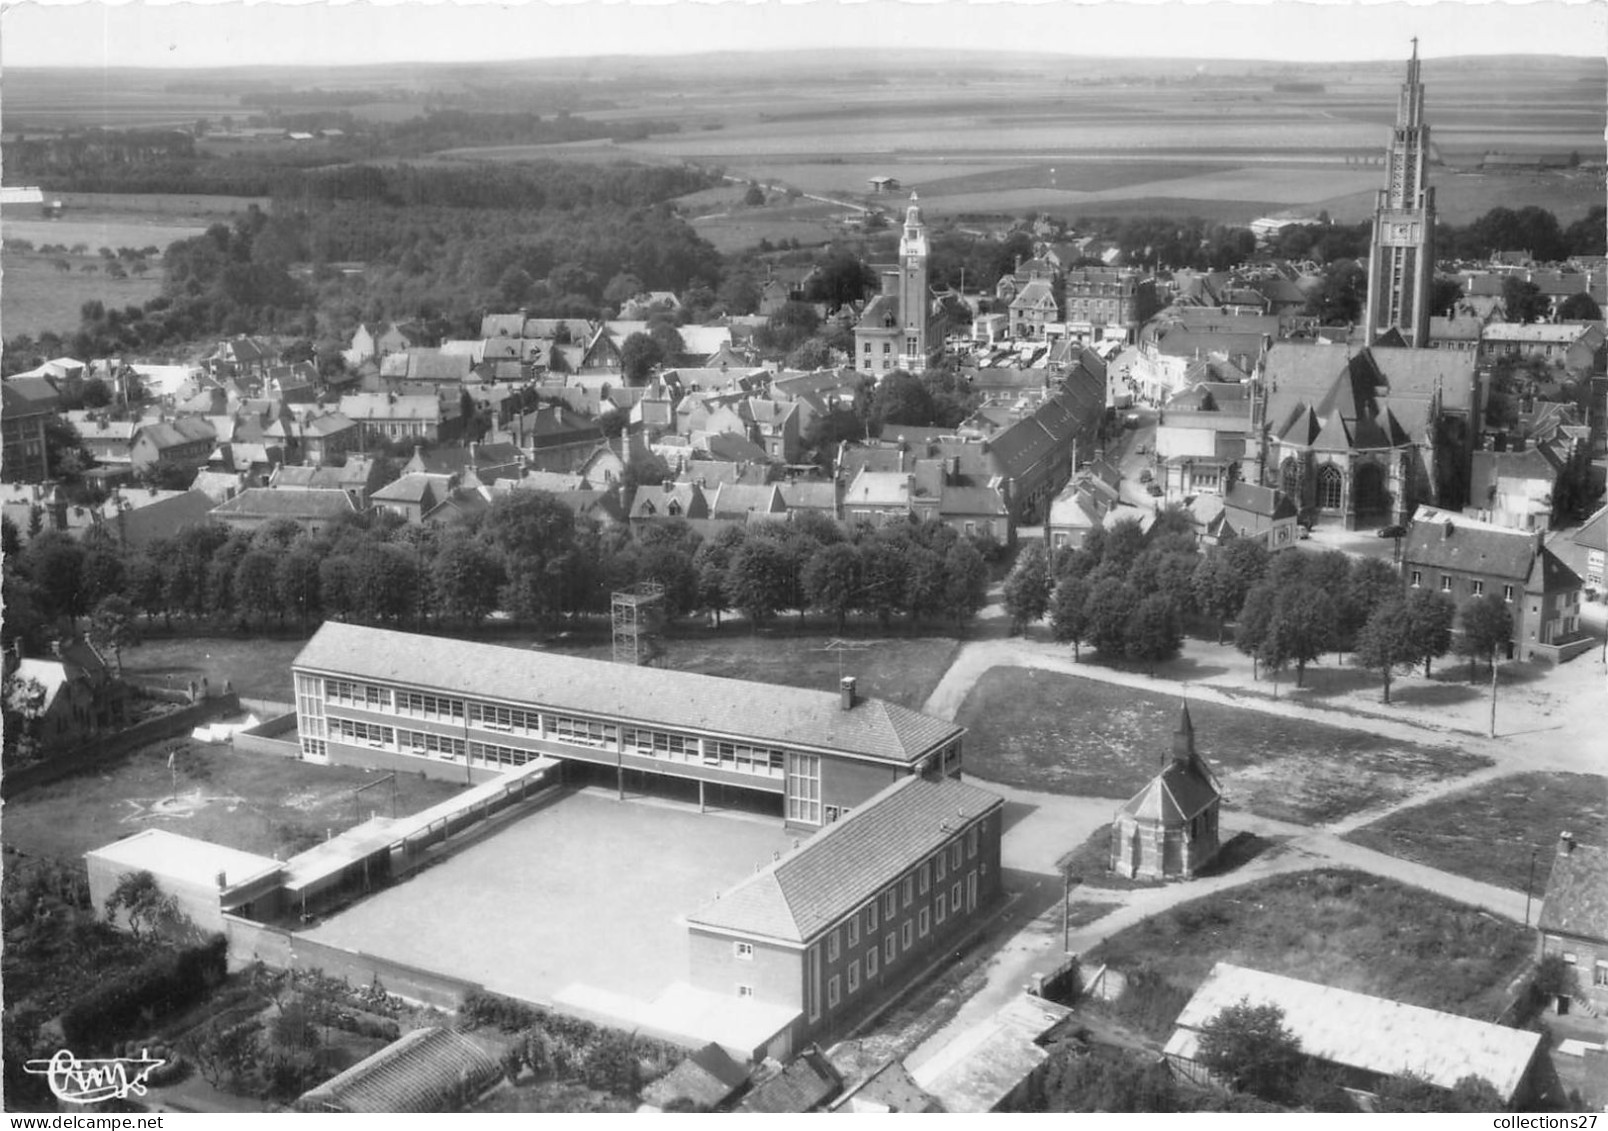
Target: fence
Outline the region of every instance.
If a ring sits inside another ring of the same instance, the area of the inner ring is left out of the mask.
[[[121,757],[142,745],[190,733],[198,724],[239,712],[239,700],[231,693],[207,699],[171,713],[147,720],[111,734],[103,735],[78,748],[27,766],[7,770],[0,782],[0,797],[10,799],[25,791],[72,775]]]
[[[231,741],[236,752],[295,758],[300,757],[300,746],[296,731],[297,717],[293,710],[286,714],[273,715],[252,729],[235,732]],[[275,706],[282,710],[284,705],[263,703],[262,706]],[[250,708],[250,701],[243,701],[243,706]],[[288,733],[289,738],[280,737]]]

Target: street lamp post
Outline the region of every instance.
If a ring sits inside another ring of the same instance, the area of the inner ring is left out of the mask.
[[[1527,929],[1531,905],[1533,882],[1538,849],[1532,847],[1529,872],[1526,888],[1526,905],[1524,921],[1524,925]]]

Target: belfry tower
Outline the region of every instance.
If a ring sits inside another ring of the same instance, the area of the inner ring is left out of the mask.
[[[926,368],[928,356],[928,333],[931,300],[928,283],[928,244],[926,228],[921,216],[916,194],[912,192],[900,243],[901,281],[899,291],[899,323],[902,338],[899,354],[899,367],[918,376]]]
[[[1434,190],[1426,185],[1431,133],[1423,118],[1423,94],[1416,38],[1399,98],[1397,119],[1386,157],[1388,186],[1378,193],[1370,247],[1365,320],[1366,340],[1370,346],[1394,329],[1408,346],[1422,348],[1429,346],[1429,324],[1434,265]]]

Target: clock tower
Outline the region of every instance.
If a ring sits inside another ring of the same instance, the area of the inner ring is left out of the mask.
[[[1365,320],[1367,342],[1372,345],[1393,328],[1410,347],[1427,348],[1434,266],[1434,191],[1427,183],[1431,131],[1423,119],[1423,87],[1420,81],[1416,38],[1399,98],[1397,119],[1386,155],[1387,187],[1378,192],[1369,255]]]
[[[928,244],[926,228],[921,216],[916,194],[912,192],[900,243],[899,327],[900,331],[899,367],[918,376],[926,367],[929,358],[928,339],[931,300],[928,283]]]

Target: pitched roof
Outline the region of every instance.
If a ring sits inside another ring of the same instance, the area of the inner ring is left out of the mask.
[[[1219,962],[1177,1017],[1178,1031],[1166,1047],[1169,1054],[1189,1056],[1195,1051],[1198,1031],[1223,1010],[1247,998],[1254,1004],[1274,1004],[1284,1011],[1283,1024],[1299,1039],[1303,1053],[1322,1060],[1385,1075],[1414,1072],[1441,1088],[1451,1088],[1464,1076],[1477,1075],[1491,1083],[1506,1101],[1520,1085],[1539,1047],[1542,1035],[1359,993]]]
[[[1223,496],[1225,506],[1270,522],[1297,516],[1297,509],[1294,504],[1283,492],[1273,488],[1251,484],[1243,481],[1236,481]]]
[[[1608,849],[1571,842],[1561,845],[1554,859],[1537,928],[1544,932],[1557,932],[1590,939],[1608,941]]]
[[[867,699],[845,712],[838,692],[753,683],[687,672],[644,668],[625,672],[613,663],[326,621],[295,660],[295,667],[389,681],[518,704],[538,700],[555,709],[567,708],[624,723],[654,724],[696,732],[725,734],[908,765],[943,743],[964,733],[961,726],[881,700]]]
[[[233,498],[217,505],[212,512],[214,518],[247,517],[283,517],[297,519],[329,519],[357,513],[352,500],[344,490],[317,488],[279,490],[275,488],[247,488]]]
[[[471,1038],[447,1028],[432,1027],[415,1030],[304,1094],[295,1104],[302,1111],[336,1110],[348,1112],[383,1113],[434,1112],[453,1110],[459,1102],[466,1081],[474,1091],[489,1085],[504,1073],[500,1063]]]
[[[1220,799],[1221,791],[1212,772],[1195,749],[1193,728],[1187,705],[1183,704],[1178,729],[1174,734],[1173,755],[1166,767],[1122,807],[1121,811],[1138,819],[1176,826],[1189,821]]]
[[[741,1112],[777,1114],[810,1112],[834,1097],[842,1090],[843,1078],[827,1057],[812,1045],[774,1077],[756,1086],[739,1107]]]
[[[1405,540],[1402,560],[1409,566],[1454,569],[1524,582],[1529,576],[1537,553],[1536,535],[1466,518],[1452,513],[1421,506],[1414,515]]]
[[[914,775],[899,779],[789,853],[688,916],[689,925],[803,944],[832,926],[925,856],[933,853],[974,820],[1003,806],[1003,800],[997,795],[953,779]]]
[[[733,1060],[718,1044],[710,1043],[690,1055],[663,1077],[643,1089],[643,1098],[661,1108],[678,1099],[686,1099],[707,1108],[712,1108],[725,1100],[747,1080],[747,1071]]]
[[[1608,551],[1608,505],[1599,509],[1574,532],[1572,539],[1575,544],[1590,549]]]

